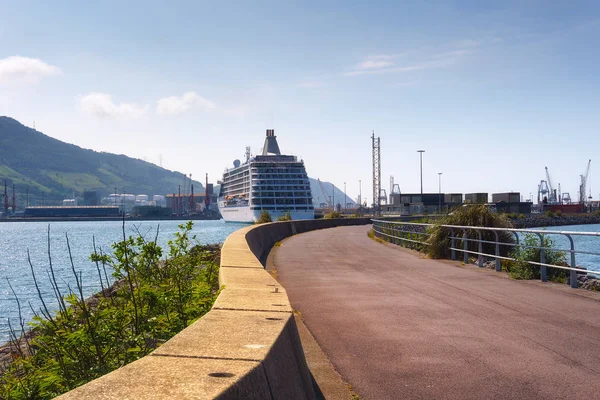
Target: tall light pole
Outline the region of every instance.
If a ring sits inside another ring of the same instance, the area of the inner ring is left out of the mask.
[[[346,193],[346,182],[344,182],[344,203],[345,201],[344,206],[344,214],[346,211],[347,204]]]
[[[417,150],[417,151],[420,155],[420,190],[421,196],[423,193],[423,177],[422,172],[423,168],[422,160],[422,156],[425,151],[426,150]],[[422,198],[421,201],[423,200]]]
[[[438,172],[439,184],[439,214],[443,213],[441,211],[441,177],[443,173],[442,172]]]
[[[359,209],[362,208],[362,187],[361,180],[359,180]]]
[[[333,183],[332,184],[332,204],[333,208],[332,211],[336,211],[335,200],[335,195],[334,190],[335,192],[335,187]]]

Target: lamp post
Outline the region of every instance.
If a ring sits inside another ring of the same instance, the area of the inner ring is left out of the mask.
[[[116,207],[117,204],[117,189],[115,186],[114,191],[114,203]]]
[[[438,172],[439,188],[439,214],[443,213],[441,211],[441,177],[443,173],[442,172]]]
[[[346,193],[346,182],[344,182],[344,203],[345,201],[344,206],[344,214],[346,211],[347,204]]]
[[[361,180],[359,180],[359,209],[363,208],[362,207],[362,187]]]
[[[422,169],[423,171],[422,165],[423,167],[422,160],[422,156],[425,151],[426,150],[417,150],[417,151],[420,155],[420,190],[421,196],[423,193],[423,180]],[[422,199],[421,200],[422,202]]]
[[[334,190],[335,192],[335,187],[333,183],[332,184],[332,207],[333,207],[332,211],[336,211],[335,202],[335,195]]]

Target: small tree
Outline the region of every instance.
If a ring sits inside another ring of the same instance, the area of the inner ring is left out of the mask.
[[[341,218],[341,214],[337,211],[333,211],[328,213],[323,216],[324,219],[334,219]]]
[[[283,215],[278,218],[278,221],[291,221],[292,219],[290,212],[288,211]]]
[[[450,258],[451,252],[451,241],[450,237],[452,232],[451,228],[442,227],[441,225],[451,225],[481,227],[512,228],[512,225],[506,215],[493,212],[490,208],[483,205],[470,205],[466,207],[458,207],[453,210],[451,214],[435,220],[436,225],[427,229],[427,233],[429,233],[427,251],[428,255],[432,258],[438,259],[443,258]],[[465,233],[463,229],[458,228],[454,229],[455,238],[455,246],[464,247],[464,243],[461,239]],[[512,234],[508,232],[498,232],[500,242],[510,244],[514,243],[514,238]],[[495,234],[491,231],[482,231],[481,236],[484,241],[491,242],[495,242]],[[495,244],[491,243],[483,243],[483,252],[487,254],[495,254]],[[480,239],[477,231],[473,230],[467,230],[466,235],[467,239]],[[468,240],[467,243],[468,250],[478,252],[478,244],[474,241]],[[507,256],[510,251],[510,247],[505,245],[500,245],[500,255]]]
[[[525,235],[523,243],[525,247],[520,247],[516,249],[513,255],[517,260],[503,263],[508,273],[515,279],[540,279],[540,267],[529,263],[527,261],[537,262],[541,262],[541,250],[535,247],[540,247],[540,238],[535,234],[529,233]],[[567,266],[564,252],[553,250],[545,250],[545,264],[558,265]],[[565,282],[569,274],[569,270],[547,267],[548,280],[554,281]],[[553,240],[547,236],[543,236],[543,247],[547,249],[553,248],[555,244]]]
[[[268,223],[272,222],[272,218],[269,212],[265,210],[263,210],[259,216],[258,221],[257,219],[256,224],[259,224]]]

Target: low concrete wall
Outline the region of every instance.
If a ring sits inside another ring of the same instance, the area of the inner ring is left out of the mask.
[[[277,222],[270,224],[245,227],[231,234],[223,244],[219,277],[222,290],[211,311],[147,356],[63,395],[60,399],[163,399],[167,398],[188,399],[210,398],[227,399],[314,399],[315,395],[289,300],[284,288],[263,268],[269,251],[276,242],[298,233],[331,227],[370,224],[370,218],[352,219]]]

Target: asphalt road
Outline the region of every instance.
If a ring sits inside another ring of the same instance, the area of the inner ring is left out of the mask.
[[[394,246],[377,243],[366,236],[370,226],[327,229],[290,237],[274,252],[274,263],[278,279],[287,291],[293,307],[300,312],[306,325],[343,378],[351,384],[362,399],[600,399],[600,296],[564,285],[516,281],[490,270],[446,262],[424,259],[414,253]]]

